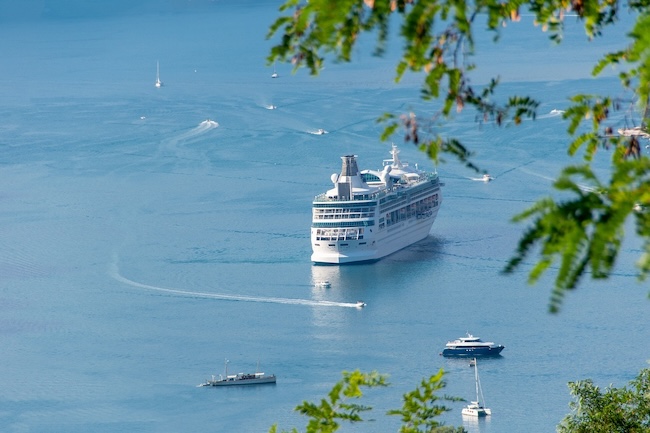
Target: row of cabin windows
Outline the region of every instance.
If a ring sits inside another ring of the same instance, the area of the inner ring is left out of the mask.
[[[313,208],[313,216],[314,220],[343,219],[347,219],[370,218],[374,217],[374,207],[370,208],[367,207],[363,208],[351,208],[353,209],[345,208]]]
[[[385,226],[390,227],[390,226],[409,219],[415,217],[419,218],[428,216],[427,214],[433,209],[438,206],[438,194],[434,195],[423,199],[394,211],[386,213],[384,223],[379,223],[379,229],[381,229]]]
[[[363,239],[364,228],[334,228],[330,229],[316,229],[316,241],[334,241],[357,240]]]

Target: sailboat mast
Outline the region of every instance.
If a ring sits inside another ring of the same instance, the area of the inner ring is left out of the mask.
[[[475,377],[476,397],[477,404],[480,403],[479,396],[479,383],[477,366],[476,357],[474,360]]]

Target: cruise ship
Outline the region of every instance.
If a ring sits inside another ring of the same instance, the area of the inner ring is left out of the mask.
[[[331,178],[334,187],[326,192],[315,197],[313,203],[311,234],[312,253],[311,260],[318,264],[343,264],[378,260],[427,237],[442,202],[441,185],[437,173],[424,171],[400,160],[398,147],[393,144],[391,152],[392,158],[383,161],[383,169],[358,171],[357,155],[342,156],[342,170],[340,174],[334,173]]]

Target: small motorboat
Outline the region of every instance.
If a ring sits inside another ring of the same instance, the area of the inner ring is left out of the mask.
[[[324,281],[320,281],[315,284],[317,287],[324,288],[329,288],[331,287],[331,283],[329,281],[325,280]]]
[[[364,308],[367,304],[364,302],[360,300],[356,302],[356,307],[359,308]]]
[[[258,364],[258,368],[255,373],[245,374],[247,373],[240,373],[233,375],[229,375],[227,367],[229,361],[225,360],[225,375],[220,375],[217,379],[213,374],[212,378],[196,386],[198,387],[223,386],[248,385],[267,384],[276,384],[276,376],[273,374],[269,375],[259,371],[259,361]]]
[[[485,173],[482,178],[483,181],[485,182],[489,182],[493,180],[494,178],[490,175],[486,173]]]

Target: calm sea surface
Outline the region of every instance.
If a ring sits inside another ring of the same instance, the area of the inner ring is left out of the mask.
[[[272,1],[171,3],[158,10],[146,1],[139,7],[116,4],[115,10],[82,8],[80,3],[46,9],[31,1],[26,9],[4,6],[0,30],[0,322],[0,432],[265,432],[276,421],[283,428],[304,427],[306,421],[292,410],[299,402],[323,398],[345,369],[390,373],[391,388],[370,391],[365,402],[375,407],[369,422],[340,430],[360,432],[397,431],[399,421],[382,414],[401,405],[401,395],[441,368],[448,372],[446,394],[470,399],[474,392],[473,372],[465,362],[440,357],[444,343],[468,332],[506,346],[502,357],[479,362],[483,388],[493,419],[464,426],[472,432],[551,432],[569,410],[567,382],[592,377],[600,386],[627,384],[650,359],[647,286],[635,282],[633,262],[640,250],[637,241],[626,243],[616,275],[605,283],[586,282],[567,298],[560,316],[546,313],[552,280],[528,287],[524,270],[509,277],[500,275],[523,228],[509,223],[509,218],[546,194],[567,158],[564,120],[550,112],[567,107],[567,92],[618,91],[615,79],[588,77],[600,48],[616,48],[624,29],[592,46],[583,43],[579,29],[567,29],[568,46],[555,49],[526,17],[496,47],[486,43],[477,83],[499,70],[504,80],[502,94],[525,93],[542,100],[538,120],[507,128],[476,124],[467,112],[443,127],[475,150],[477,161],[496,179],[488,184],[472,179],[479,176],[452,162],[436,167],[445,185],[443,205],[429,238],[377,263],[342,267],[313,266],[310,260],[309,230],[312,197],[330,187],[329,175],[340,170],[340,155],[357,153],[361,168],[379,168],[391,145],[379,141],[378,116],[387,111],[423,109],[415,76],[396,86],[392,82],[395,49],[383,60],[369,56],[369,40],[353,65],[328,64],[320,78],[291,74],[289,65],[276,65],[280,77],[273,80],[264,60],[270,44],[263,38],[278,9]],[[278,375],[277,385],[245,388],[196,388],[210,375],[222,373],[226,357],[232,372],[261,370]],[[435,169],[412,145],[402,144],[402,159]],[[462,425],[459,402],[442,418],[447,424]],[[153,87],[158,60],[164,88]],[[332,288],[316,288],[313,282],[327,279]],[[368,304],[363,310],[349,306],[360,298]],[[595,166],[606,167],[608,155],[603,153]],[[320,127],[330,132],[325,135],[310,134]]]

